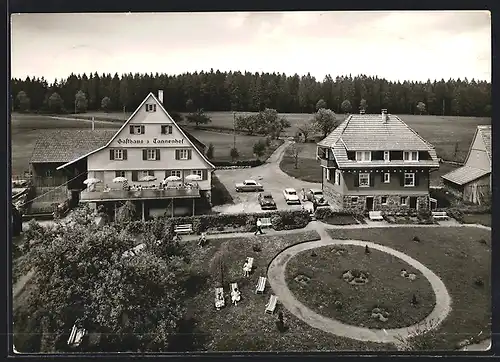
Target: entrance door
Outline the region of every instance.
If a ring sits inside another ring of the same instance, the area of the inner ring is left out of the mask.
[[[410,209],[416,209],[417,207],[417,198],[415,197],[410,197]]]
[[[368,211],[372,211],[373,210],[373,206],[374,198],[372,197],[366,197],[366,208]]]

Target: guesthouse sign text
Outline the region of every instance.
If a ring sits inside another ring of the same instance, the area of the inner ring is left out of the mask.
[[[117,143],[121,145],[135,145],[154,144],[159,145],[163,144],[168,145],[166,144],[175,145],[183,145],[184,143],[184,139],[160,139],[156,138],[150,139],[141,139],[119,138],[118,140],[117,138]]]

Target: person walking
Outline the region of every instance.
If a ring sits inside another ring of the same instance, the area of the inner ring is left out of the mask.
[[[257,229],[258,230],[256,230],[254,235],[260,234],[264,234],[262,230],[262,223],[260,219],[257,219],[257,224],[256,222]]]
[[[302,201],[306,201],[306,195],[305,190],[303,187],[301,191]]]

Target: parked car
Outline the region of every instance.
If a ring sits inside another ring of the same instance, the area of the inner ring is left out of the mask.
[[[258,200],[260,205],[262,209],[276,209],[277,207],[275,202],[271,194],[272,193],[260,193],[258,197]]]
[[[251,191],[264,191],[264,187],[259,183],[254,180],[246,180],[242,183],[236,183],[235,188],[236,192]]]
[[[287,188],[283,190],[283,194],[286,202],[289,204],[293,203],[300,204],[300,199],[296,190],[292,188]]]
[[[318,206],[324,206],[328,205],[328,204],[325,198],[324,199],[323,191],[319,189],[308,189],[306,193],[306,198],[310,201],[314,203],[315,201]]]

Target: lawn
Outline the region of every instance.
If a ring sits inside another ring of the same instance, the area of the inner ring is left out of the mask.
[[[12,175],[20,175],[29,168],[29,162],[40,130],[47,129],[70,128],[86,128],[90,129],[90,123],[77,120],[54,119],[49,117],[37,115],[26,115],[12,114],[12,121],[11,131],[12,139]],[[230,150],[233,144],[233,135],[226,133],[220,133],[213,131],[206,131],[189,129],[191,134],[206,144],[213,143],[215,151],[214,158],[215,161],[231,161]],[[239,160],[255,159],[253,152],[253,145],[258,141],[264,139],[264,137],[256,136],[236,135],[236,143],[240,156]],[[99,123],[95,123],[96,128],[118,129],[122,124]],[[267,158],[282,142],[275,142],[271,147],[267,149],[263,159]]]
[[[198,349],[212,351],[277,351],[350,350],[386,350],[392,346],[382,344],[366,343],[340,337],[312,328],[278,306],[274,316],[264,313],[265,307],[272,292],[267,284],[264,295],[255,295],[255,286],[259,276],[266,276],[268,265],[275,255],[287,247],[300,242],[319,240],[319,235],[314,231],[288,234],[286,238],[281,236],[260,236],[210,240],[208,246],[201,249],[194,243],[188,244],[193,282],[190,288],[189,314],[195,327],[192,331],[200,338],[195,344]],[[225,263],[227,267],[224,284],[226,296],[226,307],[217,312],[214,306],[214,283],[210,275],[210,262],[216,251],[225,249]],[[243,298],[237,306],[231,306],[229,295],[229,282],[237,282]],[[288,331],[281,335],[275,324],[276,314],[279,310],[283,310]],[[254,269],[249,278],[244,278],[242,268],[246,257],[254,257]],[[252,249],[256,243],[262,249],[258,252]]]
[[[434,342],[434,350],[445,350],[454,349],[459,342],[467,338],[476,337],[480,332],[483,339],[491,335],[491,232],[486,230],[468,227],[453,228],[449,227],[437,228],[393,228],[357,230],[339,229],[328,231],[333,238],[365,240],[388,246],[405,253],[425,265],[440,277],[446,286],[452,299],[452,311],[437,330],[437,338]],[[412,242],[413,236],[419,236],[420,242]],[[480,242],[482,238],[486,243]]]
[[[335,319],[347,324],[376,329],[384,328],[389,329],[406,327],[417,323],[425,318],[433,310],[435,303],[435,296],[429,281],[407,263],[389,254],[373,249],[366,255],[364,247],[346,245],[341,248],[328,246],[302,252],[297,255],[287,264],[286,275],[287,284],[295,296],[303,303],[319,314]],[[356,270],[366,274],[369,281],[365,284],[352,285],[343,279],[344,273]],[[371,315],[374,308],[380,308],[389,313],[387,320],[383,322]],[[418,276],[413,281],[405,278],[400,275],[403,269]],[[410,302],[415,293],[418,303],[417,307],[413,307]]]

